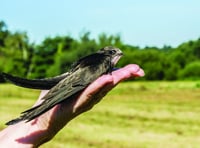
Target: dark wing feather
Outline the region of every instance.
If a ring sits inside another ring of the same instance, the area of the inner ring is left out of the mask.
[[[43,100],[44,100],[41,104],[23,112],[21,116],[18,118],[10,121],[5,124],[7,125],[11,125],[23,120],[26,120],[27,122],[39,116],[57,104],[73,96],[84,89],[88,84],[88,82],[83,81],[81,78],[74,75],[72,75],[68,78],[64,79],[49,91],[42,99]],[[72,81],[76,82],[75,86],[74,87],[74,83]],[[78,83],[82,85],[77,85]]]
[[[2,73],[3,77],[7,80],[14,84],[22,87],[31,88],[35,89],[48,90],[52,88],[54,86],[60,81],[65,78],[70,74],[66,73],[65,73],[61,75],[51,78],[43,79],[32,79],[34,80],[22,78],[16,76],[12,76],[12,75],[6,73]]]

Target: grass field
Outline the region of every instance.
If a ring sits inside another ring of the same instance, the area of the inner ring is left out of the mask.
[[[152,148],[158,147],[167,148],[171,147],[176,148],[200,148],[200,81],[194,82],[126,82],[121,84],[109,93],[105,98],[90,111],[78,117],[70,122],[63,130],[58,133],[54,139],[40,147],[45,148],[53,147],[58,148],[127,148]],[[5,128],[4,122],[18,116],[20,112],[30,107],[34,102],[39,94],[40,91],[20,88],[13,85],[5,84],[0,86],[0,127],[1,129]]]

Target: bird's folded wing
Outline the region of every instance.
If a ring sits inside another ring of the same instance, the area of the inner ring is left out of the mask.
[[[31,108],[21,113],[23,114],[18,118],[12,120],[6,123],[8,125],[14,124],[23,120],[27,121],[26,122],[30,121],[35,118],[39,116],[50,109],[57,104],[60,103],[65,100],[70,100],[80,94],[79,92],[81,92],[87,85],[87,83],[86,83],[81,79],[77,77],[77,78],[74,79],[74,82],[76,82],[76,86],[74,88],[73,83],[63,83],[63,81],[71,81],[71,79],[63,80],[55,86],[42,98],[43,100],[43,102],[37,106]],[[77,85],[78,81],[79,81],[81,85]]]

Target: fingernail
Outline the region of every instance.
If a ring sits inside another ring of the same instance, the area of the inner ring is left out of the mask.
[[[141,69],[137,72],[138,76],[142,77],[145,76],[145,73],[143,69]]]

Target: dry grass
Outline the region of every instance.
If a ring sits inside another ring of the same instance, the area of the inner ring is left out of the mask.
[[[200,143],[200,82],[127,82],[121,84],[112,91],[97,105],[90,111],[80,116],[69,123],[63,130],[59,132],[53,140],[41,147],[46,148],[51,147],[62,148],[64,147],[75,148],[79,147],[84,148],[133,148],[160,147],[164,148],[173,147],[199,147]],[[19,88],[12,85],[0,85],[0,98],[1,128],[5,127],[3,124],[10,119],[19,115],[20,112],[30,107],[38,96],[39,92],[32,90]]]

